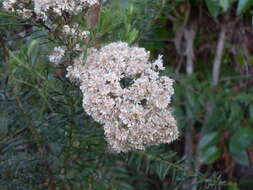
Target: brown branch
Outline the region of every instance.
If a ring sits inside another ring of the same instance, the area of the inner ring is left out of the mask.
[[[226,38],[226,26],[224,23],[221,27],[217,44],[215,57],[214,61],[212,74],[213,78],[212,85],[213,87],[217,85],[219,81],[220,72],[220,68],[222,59],[223,49],[224,51],[224,46]]]
[[[7,62],[9,57],[9,53],[8,48],[7,48],[5,43],[4,36],[2,35],[0,35],[0,46],[2,50],[3,56],[2,60],[4,72],[7,72],[7,65],[8,67]]]
[[[100,7],[101,3],[98,4],[100,5],[98,5],[94,8],[95,9],[91,11],[90,16],[89,14],[87,18],[87,22],[88,26],[92,29],[95,29],[98,23],[99,15],[100,11]]]
[[[194,42],[196,34],[197,26],[196,22],[194,21],[192,21],[189,25],[184,32],[185,37],[186,41],[186,73],[189,75],[193,74],[194,70]]]
[[[197,20],[192,17],[190,18],[192,18],[188,23],[187,25],[186,22],[183,31],[183,36],[185,43],[185,50],[184,55],[186,58],[186,71],[187,75],[191,76],[193,74],[194,70],[194,42],[196,34],[197,28]],[[184,149],[185,167],[187,172],[193,171],[194,173],[194,163],[193,159],[194,155],[193,148],[194,150],[193,138],[194,134],[194,122],[191,117],[190,119],[189,117],[188,125],[186,126],[185,133],[185,144]],[[194,178],[190,178],[183,183],[183,185],[182,189],[185,190],[195,190],[197,187],[196,183],[197,179],[198,178],[192,177]],[[188,8],[189,6],[188,15],[186,21],[188,21],[191,14],[191,5],[189,1],[188,2]]]

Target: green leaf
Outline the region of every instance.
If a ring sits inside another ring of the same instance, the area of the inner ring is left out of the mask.
[[[230,104],[230,111],[231,109],[230,115],[228,120],[231,122],[238,121],[239,121],[243,120],[244,116],[243,115],[243,111],[241,106],[237,103],[232,103],[234,104]]]
[[[245,59],[244,61],[244,57],[240,55],[241,56],[237,56],[236,59],[239,64],[244,65]]]
[[[250,8],[253,4],[253,0],[239,0],[237,8],[237,14],[240,14],[246,12],[246,10]]]
[[[231,0],[220,0],[219,4],[223,11],[223,12],[227,12],[231,4]]]
[[[246,151],[241,149],[238,147],[232,146],[230,149],[230,151],[232,155],[236,162],[237,162],[243,165],[249,165],[249,161],[247,152]]]
[[[158,176],[161,180],[165,179],[166,176],[168,172],[170,167],[166,165],[163,163],[159,163],[157,167],[156,168],[156,172]]]
[[[209,164],[214,162],[220,157],[221,153],[220,149],[218,147],[214,146],[213,146],[211,147],[210,147],[203,151],[201,154],[200,160],[202,163]]]
[[[235,161],[243,165],[249,165],[249,161],[248,156],[246,150],[253,142],[253,130],[250,128],[242,128],[234,135],[232,137],[229,142],[229,149]]]
[[[242,128],[238,131],[237,131],[235,135],[234,134],[230,140],[230,145],[233,146],[233,145],[237,146],[242,149],[245,149],[249,147],[253,142],[253,130],[250,128]]]
[[[211,15],[215,18],[218,16],[220,10],[219,1],[220,0],[205,0],[207,7]]]
[[[216,144],[218,140],[219,136],[219,133],[217,132],[213,132],[208,134],[207,134],[202,137],[200,141],[198,146],[199,150],[203,150],[207,148]]]
[[[229,190],[239,190],[237,183],[230,183],[227,185],[228,189]]]
[[[134,29],[130,32],[129,36],[129,40],[128,41],[130,44],[134,42],[138,36],[139,33],[138,30]]]

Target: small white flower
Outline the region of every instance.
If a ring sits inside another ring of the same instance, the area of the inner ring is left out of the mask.
[[[58,47],[54,47],[54,49],[49,57],[50,62],[51,62],[57,65],[60,63],[65,54],[65,49],[63,47],[59,46]]]

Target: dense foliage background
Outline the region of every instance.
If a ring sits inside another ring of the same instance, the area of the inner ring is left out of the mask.
[[[0,74],[0,190],[11,190],[47,189],[56,190],[117,190],[137,189],[141,190],[190,189],[215,189],[242,190],[253,189],[253,127],[253,87],[253,17],[252,0],[139,0],[119,1],[108,0],[101,7],[92,32],[94,45],[98,47],[109,42],[121,40],[147,48],[155,59],[159,54],[163,54],[167,72],[161,73],[175,79],[176,93],[173,98],[174,113],[181,133],[181,138],[171,144],[151,147],[144,152],[133,152],[126,154],[112,154],[107,152],[102,128],[83,112],[80,90],[65,77],[65,69],[61,66],[52,65],[47,58],[54,45],[60,44],[51,38],[51,34],[46,32],[40,25],[35,26],[16,15],[0,11],[0,53],[1,57]]]

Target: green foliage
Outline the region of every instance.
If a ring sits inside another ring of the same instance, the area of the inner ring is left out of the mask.
[[[229,145],[230,151],[236,161],[241,164],[245,165],[249,165],[249,161],[248,156],[246,151],[253,143],[253,130],[250,128],[241,128],[232,136],[229,142]]]
[[[236,185],[238,184],[231,183],[229,184],[228,185],[228,190],[239,190],[238,186]]]
[[[175,37],[180,31],[181,26],[191,21],[192,17],[186,15],[188,5],[185,0],[176,1],[150,0],[139,1],[135,0],[120,2],[115,0],[107,3],[101,9],[99,16],[97,27],[92,30],[92,40],[90,46],[94,45],[99,46],[108,42],[120,40],[132,43],[138,43],[150,50],[154,57],[163,52],[167,70],[160,74],[168,75],[175,79],[175,95],[173,99],[173,107],[181,134],[181,138],[171,145],[163,145],[150,148],[144,152],[135,152],[119,155],[108,153],[102,127],[86,115],[82,107],[81,93],[77,87],[66,79],[64,66],[53,66],[48,60],[48,55],[52,46],[63,43],[49,35],[39,26],[31,28],[28,21],[23,21],[15,15],[0,12],[1,55],[2,59],[0,78],[0,189],[6,190],[53,189],[90,189],[94,190],[121,189],[126,190],[161,189],[182,189],[184,182],[190,179],[195,179],[199,189],[217,189],[226,184],[222,181],[229,176],[217,167],[224,157],[229,157],[237,164],[250,166],[251,161],[247,151],[252,150],[253,138],[252,126],[253,122],[252,90],[250,80],[251,73],[240,73],[237,69],[246,66],[249,72],[251,62],[247,60],[246,53],[241,51],[235,56],[239,63],[234,63],[234,57],[228,55],[231,49],[227,48],[224,53],[225,58],[222,63],[220,82],[215,88],[210,85],[212,78],[210,71],[215,50],[216,40],[219,32],[212,26],[220,27],[216,21],[229,12],[248,17],[252,1],[241,0],[237,1],[227,0],[218,1],[214,0],[197,1],[207,23],[200,26],[194,43],[196,52],[194,61],[195,71],[193,75],[187,77],[184,70],[185,61],[183,56],[179,57],[172,42],[176,41]],[[185,141],[184,134],[191,123],[193,127],[192,136],[195,154],[190,160],[185,160],[184,145]],[[187,169],[186,161],[200,165],[200,169],[196,171]],[[227,188],[233,190],[239,189],[237,183],[228,183]],[[85,22],[80,18],[75,18],[77,23],[81,23],[81,27],[85,28]],[[217,20],[207,19],[206,14]]]
[[[124,41],[130,43],[134,43],[137,38],[139,34],[138,30],[134,27],[133,22],[135,17],[136,11],[131,3],[127,8],[124,9],[120,7],[123,6],[117,1],[114,0],[110,6],[106,7],[100,11],[99,19],[98,24],[94,32],[94,39],[103,39],[103,43],[105,43],[109,41],[118,41],[116,40]]]
[[[86,162],[98,149],[103,143],[97,144],[99,139],[103,139],[102,131],[91,123],[85,121],[85,116],[82,111],[80,95],[74,89],[66,79],[54,76],[52,68],[46,62],[45,56],[41,56],[42,50],[35,51],[41,48],[33,42],[26,48],[22,48],[21,52],[15,55],[11,53],[8,68],[9,73],[2,95],[3,101],[6,105],[3,113],[8,116],[7,120],[6,135],[2,136],[1,141],[1,150],[4,155],[1,160],[1,170],[3,185],[8,189],[14,189],[16,185],[26,189],[30,189],[40,184],[52,175],[63,173],[62,178],[60,174],[58,180],[78,180],[72,178],[77,171],[81,179],[90,175],[89,169],[95,168],[98,163],[93,160]],[[88,169],[80,172],[76,169],[70,169],[73,167],[84,167],[91,161],[93,165],[89,163]],[[81,163],[79,160],[86,151],[93,153],[83,158]],[[33,45],[33,53],[29,56],[29,51]],[[100,157],[103,151],[95,155]],[[93,125],[92,134],[89,126]],[[72,163],[73,158],[77,163]]]
[[[237,5],[236,12],[238,15],[241,14],[246,13],[251,6],[253,5],[253,1],[251,0],[205,0],[207,7],[211,15],[215,18],[221,13],[219,12],[221,12],[225,13],[229,11],[229,10],[233,5],[235,2]]]
[[[213,17],[217,17],[219,13],[220,7],[219,0],[205,0],[206,2],[207,7],[210,13]]]
[[[217,160],[221,155],[221,150],[216,146],[218,142],[219,135],[217,131],[214,131],[214,132],[204,135],[201,139],[198,146],[201,155],[200,158],[201,162],[204,163],[209,164]]]
[[[214,88],[210,85],[212,77],[210,72],[212,56],[202,58],[201,49],[200,44],[215,47],[214,36],[218,36],[218,31],[213,31],[211,26],[215,25],[219,28],[219,22],[224,22],[224,18],[227,13],[231,14],[235,14],[237,9],[242,5],[240,1],[221,1],[205,0],[205,6],[201,7],[201,11],[208,13],[215,19],[214,23],[210,23],[210,18],[200,17],[201,19],[206,20],[207,24],[205,26],[203,23],[198,25],[198,31],[195,42],[195,56],[194,65],[195,73],[190,77],[178,74],[169,74],[177,80],[175,84],[176,92],[173,104],[176,105],[174,108],[179,127],[184,133],[191,124],[194,126],[192,137],[194,143],[197,143],[197,150],[192,162],[202,165],[206,165],[215,167],[216,163],[222,162],[223,157],[231,157],[238,164],[246,165],[252,167],[249,155],[249,150],[252,151],[252,143],[251,136],[253,136],[252,129],[252,89],[249,84],[244,87],[237,89],[238,83],[245,83],[252,74],[249,76],[235,70],[236,65],[230,65],[233,61],[231,57],[226,57],[227,61],[222,61],[220,80],[219,85]],[[141,41],[142,45],[156,53],[173,54],[174,56],[166,56],[167,64],[175,68],[186,63],[183,56],[175,63],[175,55],[171,44],[165,41],[167,39],[174,35],[175,36],[180,32],[180,28],[183,24],[181,22],[181,15],[179,14],[180,6],[185,6],[184,1],[176,3],[172,3],[163,8],[159,18],[154,18],[155,23],[159,23],[159,27],[167,34],[165,40],[159,40],[161,34],[157,32],[156,28],[152,28],[151,32],[145,36],[154,40],[148,44]],[[242,56],[241,68],[245,67],[245,64],[251,64],[251,60],[245,60],[245,52],[238,49],[238,56]],[[248,7],[239,13],[244,16],[251,18]],[[233,21],[240,18],[235,18],[227,17],[225,22],[233,23]],[[193,16],[188,19],[189,24],[198,14],[194,12]],[[230,49],[231,43],[224,51],[225,55]],[[164,21],[164,15],[169,15],[171,17]],[[169,13],[165,11],[167,6],[171,8]],[[246,24],[245,28],[252,25],[245,20]],[[230,164],[225,166],[229,171],[229,167],[234,168]],[[173,73],[174,69],[168,70],[168,73]],[[213,49],[209,54],[215,53]],[[176,28],[175,32],[170,28]],[[241,39],[246,36],[240,36]],[[185,45],[182,40],[182,46]],[[180,22],[181,26],[177,27]],[[177,41],[177,38],[172,39]],[[207,53],[209,51],[203,50]],[[167,28],[172,25],[173,27]],[[194,145],[193,149],[196,150]]]
[[[245,12],[253,5],[253,1],[251,0],[238,0],[237,13],[238,14],[244,13]]]

